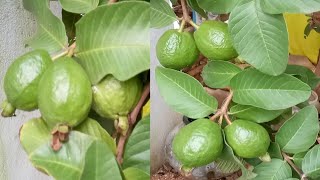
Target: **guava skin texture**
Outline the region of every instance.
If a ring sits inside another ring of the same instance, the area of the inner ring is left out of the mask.
[[[42,117],[50,127],[54,127],[60,124],[65,124],[71,127],[75,126],[82,122],[87,116],[91,107],[92,101],[92,95],[91,84],[87,75],[83,68],[71,58],[67,57],[63,57],[56,60],[52,66],[44,73],[40,81],[39,86],[39,92],[38,99],[39,109],[42,115]]]
[[[180,129],[180,130],[174,138],[173,143],[173,152],[178,161],[182,164],[184,168],[190,168],[202,166],[210,163],[217,159],[221,153],[223,149],[223,138],[220,126],[216,123],[213,122],[208,119],[199,119],[194,121],[186,126]]]
[[[158,58],[161,65],[165,67],[174,69],[179,70],[189,66],[195,63],[195,62],[199,56],[199,50],[198,50],[193,37],[191,33],[189,32],[178,32],[178,30],[177,30],[172,29],[167,31],[162,35],[157,43],[156,48],[156,53]]]
[[[228,30],[228,26],[226,23],[218,21],[206,21],[201,24],[199,28],[195,31],[194,36],[195,41],[198,48],[203,55],[211,60],[231,60],[232,58],[236,58],[238,55],[235,49],[234,49],[232,40],[231,35],[230,35]]]
[[[142,92],[142,84],[141,80],[137,76],[130,79],[126,81],[120,81],[111,75],[107,75],[103,80],[96,85],[92,87],[93,95],[93,104],[92,108],[101,116],[108,119],[114,120],[118,120],[120,116],[123,117],[127,117],[131,110],[135,107],[139,100],[141,96]]]
[[[268,133],[265,129],[265,128],[258,124],[250,121],[242,120],[236,120],[230,125],[226,126],[225,131],[226,139],[228,143],[232,148],[237,155],[244,158],[253,158],[265,155],[269,147],[270,143],[270,138]]]
[[[38,105],[37,100],[38,90],[38,84],[42,75],[53,63],[50,56],[47,51],[41,50],[34,50],[18,58],[11,64],[6,73],[4,79],[4,89],[7,99],[7,103],[10,103],[12,107],[23,110],[27,111],[31,111],[37,109]]]

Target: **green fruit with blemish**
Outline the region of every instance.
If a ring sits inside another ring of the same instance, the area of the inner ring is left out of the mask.
[[[270,144],[270,138],[268,133],[265,128],[258,124],[250,121],[242,120],[236,120],[231,124],[227,126],[224,128],[226,139],[229,145],[231,146],[235,153],[237,155],[244,158],[254,158],[265,155],[266,154]]]
[[[202,166],[210,163],[217,159],[220,155],[223,149],[223,138],[220,126],[216,123],[213,122],[208,119],[199,119],[187,125],[181,129],[174,138],[172,146],[173,146],[173,152],[177,160],[181,163],[184,168],[190,168]]]
[[[5,75],[4,80],[4,89],[7,99],[2,105],[3,107],[2,116],[7,117],[12,116],[16,109],[31,111],[37,109],[38,107],[37,97],[38,93],[38,84],[42,75],[53,63],[49,54],[44,50],[34,50],[17,58],[9,67]]]
[[[63,124],[73,127],[79,124],[86,119],[90,109],[92,102],[92,95],[91,84],[87,75],[83,68],[75,61],[71,58],[67,57],[63,57],[56,60],[52,66],[44,73],[40,81],[39,86],[39,92],[38,99],[39,109],[41,113],[42,117],[50,127],[54,127],[58,125]]]

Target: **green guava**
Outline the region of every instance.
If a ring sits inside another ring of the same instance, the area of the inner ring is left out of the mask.
[[[103,80],[96,85],[92,87],[93,93],[93,104],[92,108],[101,116],[108,119],[114,120],[118,123],[117,125],[122,131],[124,135],[128,128],[128,114],[131,112],[138,102],[141,96],[142,90],[142,84],[141,80],[137,76],[130,79],[126,81],[120,81],[111,75],[107,75]]]
[[[47,51],[41,50],[34,50],[17,58],[9,67],[5,75],[4,80],[4,89],[7,99],[2,105],[3,106],[2,117],[9,117],[13,115],[16,109],[31,111],[37,109],[38,105],[37,101],[38,89],[38,84],[42,75],[53,63]]]
[[[234,120],[230,125],[226,126],[224,130],[225,130],[226,139],[228,143],[237,155],[244,158],[254,158],[265,155],[266,154],[270,144],[270,138],[268,133],[266,129],[260,125],[256,123],[250,121],[242,120]]]
[[[161,65],[167,68],[169,68],[179,70],[191,65],[194,64],[197,59],[199,55],[199,50],[198,50],[193,37],[191,33],[189,32],[180,32],[177,30],[172,29],[167,31],[160,37],[160,38],[157,43],[156,48],[156,53],[159,61]]]
[[[76,62],[71,58],[67,57],[63,57],[56,60],[53,64],[43,75],[39,83],[38,96],[38,101],[39,109],[44,120],[51,128],[63,124],[72,127],[76,126],[86,119],[90,109],[92,101],[92,95],[91,84],[87,75],[83,68]]]
[[[192,168],[202,166],[210,163],[217,159],[221,153],[223,149],[223,138],[220,126],[216,123],[213,122],[208,119],[198,119],[187,125],[181,129],[174,138],[172,146],[173,146],[173,152],[177,160],[181,163],[184,168]]]

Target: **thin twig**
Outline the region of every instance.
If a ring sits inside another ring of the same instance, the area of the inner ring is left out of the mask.
[[[74,53],[76,46],[76,42],[73,43],[73,44],[69,46],[68,51],[67,57],[68,55],[68,57],[72,57]]]
[[[183,13],[183,17],[186,22],[189,22],[191,19],[189,16],[188,8],[187,7],[186,0],[181,0],[181,4]]]
[[[68,53],[68,49],[64,50],[61,52],[53,56],[52,59],[53,61],[59,58],[67,55]]]
[[[229,119],[228,111],[228,107],[231,101],[233,96],[233,93],[230,89],[230,92],[222,106],[221,109],[218,110],[215,114],[215,115],[210,118],[213,122],[217,117],[220,117],[220,119],[224,117],[228,124],[232,124],[230,117]],[[220,124],[220,122],[219,120],[220,125],[222,122]]]
[[[286,153],[282,152],[282,154],[287,163],[298,173],[301,178],[303,178],[303,172],[291,161],[290,156],[289,157]]]
[[[121,135],[118,142],[117,149],[117,160],[119,164],[122,164],[125,145],[127,139],[130,135],[137,120],[137,116],[138,116],[142,108],[144,103],[148,97],[150,93],[150,84],[147,84],[145,88],[139,101],[135,108],[132,111],[128,116],[129,124],[129,128],[127,134],[124,136]]]

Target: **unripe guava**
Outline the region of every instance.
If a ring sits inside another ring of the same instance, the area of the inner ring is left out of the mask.
[[[15,109],[19,109],[27,111],[31,111],[37,109],[38,105],[37,100],[38,90],[37,90],[40,79],[43,74],[48,68],[53,63],[47,51],[41,50],[35,50],[21,56],[14,61],[10,66],[7,71],[4,78],[4,89],[7,99],[3,104],[3,109],[2,116],[6,117],[11,116],[14,114]]]

